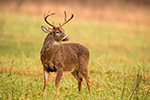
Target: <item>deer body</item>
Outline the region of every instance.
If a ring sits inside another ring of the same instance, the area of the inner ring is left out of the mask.
[[[64,71],[68,71],[73,72],[74,70],[79,68],[80,64],[81,63],[83,63],[88,64],[89,58],[89,52],[87,48],[79,44],[73,43],[63,43],[65,44],[60,44],[60,45],[55,47],[55,44],[52,48],[54,49],[49,48],[50,50],[45,53],[44,52],[40,54],[43,56],[42,61],[44,65],[45,63],[45,66],[44,66],[48,72],[54,72],[52,71],[56,72],[59,67],[61,66],[63,70]],[[52,63],[55,65],[51,66],[49,64],[50,58],[48,58],[54,54],[52,53],[55,53],[53,58]],[[83,60],[85,60],[85,62],[81,62]],[[80,51],[81,50],[83,51]],[[55,52],[52,52],[53,51]],[[45,62],[46,61],[48,62]]]
[[[88,70],[89,54],[89,50],[85,47],[79,44],[75,43],[64,43],[62,44],[59,42],[63,41],[67,41],[69,40],[67,36],[65,35],[64,30],[60,27],[55,27],[54,25],[53,29],[47,28],[49,27],[42,26],[42,30],[47,33],[48,33],[47,37],[45,39],[41,52],[41,59],[44,69],[44,89],[45,91],[47,84],[48,86],[49,72],[57,72],[56,77],[55,84],[57,89],[64,71],[68,71],[72,73],[73,76],[77,79],[78,83],[78,90],[81,91],[82,78],[83,76],[86,81],[88,86],[89,91],[90,89],[90,80],[88,76]]]

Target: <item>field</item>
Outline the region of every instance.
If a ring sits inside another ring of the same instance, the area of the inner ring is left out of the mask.
[[[30,99],[37,100],[41,99],[48,100],[63,100],[61,99],[70,100],[117,100],[122,99],[126,100],[129,99],[146,100],[150,100],[150,34],[150,29],[147,25],[143,25],[139,26],[134,24],[126,23],[125,24],[102,21],[95,21],[93,20],[89,21],[78,19],[74,19],[64,26],[65,31],[67,36],[70,38],[70,42],[74,42],[82,44],[89,48],[90,52],[89,74],[91,81],[91,91],[89,94],[85,80],[84,80],[81,93],[78,92],[78,86],[77,82],[71,74],[72,73],[64,73],[64,74],[59,87],[59,91],[56,90],[55,85],[55,73],[51,73],[50,76],[49,84],[46,91],[43,93],[43,68],[40,59],[40,52],[44,39],[47,34],[43,33],[40,27],[43,25],[47,26],[43,20],[43,16],[30,15],[13,13],[12,14],[0,12],[0,99],[3,100],[23,100],[21,99],[30,100]],[[62,19],[53,17],[53,19],[58,21],[62,21]]]

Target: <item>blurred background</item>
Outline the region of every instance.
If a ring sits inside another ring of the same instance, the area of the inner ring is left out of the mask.
[[[138,25],[140,24],[149,25],[150,23],[150,12],[149,14],[150,8],[150,0],[1,0],[0,3],[0,11],[7,12],[12,13],[10,12],[15,12],[21,14],[35,14],[39,16],[41,16],[46,10],[50,9],[55,12],[59,15],[64,14],[62,13],[65,9],[68,12],[73,13],[77,17],[75,18],[80,18],[88,20],[100,20],[116,22],[133,23]]]
[[[150,100],[149,89],[150,91],[150,19],[150,0],[0,0],[0,99],[19,100],[27,100],[33,99],[37,100],[41,99],[46,100],[62,99],[66,100],[83,100],[87,99],[92,100],[127,100],[130,98],[136,100]],[[42,47],[44,39],[47,35],[41,30],[41,26],[49,26],[44,21],[44,13],[51,9],[57,15],[48,17],[49,23],[54,21],[57,26],[59,22],[62,23],[64,18],[64,9],[67,13],[68,19],[73,13],[75,17],[63,27],[67,36],[69,37],[69,42],[79,43],[87,47],[90,51],[89,74],[91,81],[91,93],[89,94],[85,81],[83,81],[83,92],[79,93],[77,91],[77,82],[70,73],[64,73],[63,77],[60,84],[60,92],[59,96],[55,86],[55,73],[51,73],[50,80],[47,90],[47,94],[43,94],[42,88],[43,86],[43,67],[40,60],[40,51]]]

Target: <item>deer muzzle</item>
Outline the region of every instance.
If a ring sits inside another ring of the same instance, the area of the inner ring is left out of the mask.
[[[61,40],[64,41],[68,41],[70,39],[66,36],[63,36],[65,37]]]

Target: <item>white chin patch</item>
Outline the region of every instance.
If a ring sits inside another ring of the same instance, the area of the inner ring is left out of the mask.
[[[53,44],[55,46],[59,46],[60,44],[60,43],[55,41]]]
[[[66,36],[64,36],[62,40],[68,37]]]

